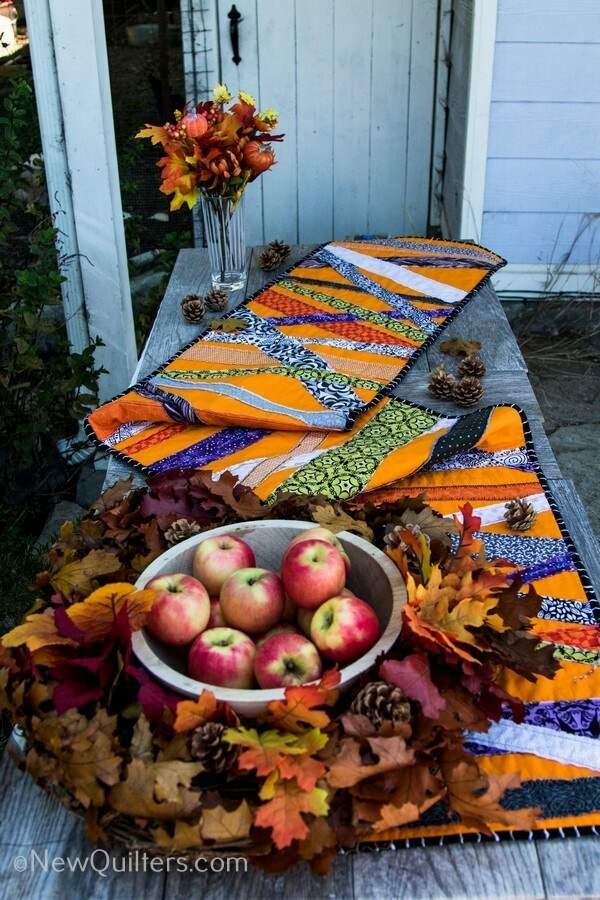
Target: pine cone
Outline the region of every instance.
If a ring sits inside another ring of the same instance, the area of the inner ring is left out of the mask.
[[[486,372],[486,367],[482,359],[477,354],[470,354],[465,357],[459,366],[458,372],[461,377],[474,377],[481,378]]]
[[[438,399],[447,400],[452,398],[454,389],[456,385],[456,378],[451,374],[446,371],[443,365],[438,365],[431,374],[428,389],[430,394]]]
[[[184,518],[182,518],[173,522],[169,528],[165,531],[164,536],[166,541],[169,546],[173,546],[178,543],[200,533],[201,529],[197,523],[191,522]]]
[[[463,377],[455,386],[453,391],[452,398],[459,406],[469,406],[473,405],[479,401],[483,394],[483,387],[479,379],[475,377]]]
[[[259,255],[259,264],[260,268],[266,271],[270,271],[278,267],[286,259],[290,252],[289,245],[281,241],[276,240],[271,242],[265,250]]]
[[[184,318],[190,323],[197,324],[201,322],[205,314],[205,303],[202,297],[197,294],[188,294],[181,300],[181,307]]]
[[[525,500],[521,499],[514,499],[505,504],[506,511],[504,517],[508,527],[512,530],[519,531],[527,531],[534,525],[537,519],[537,514],[532,504]]]
[[[229,294],[227,291],[216,288],[212,288],[205,296],[204,301],[209,310],[216,312],[222,312],[226,310],[229,299]]]
[[[394,724],[409,723],[411,719],[411,709],[409,701],[405,698],[400,688],[382,681],[377,681],[368,684],[360,690],[351,704],[350,711],[355,714],[366,716],[376,728],[380,728],[384,722],[390,722]]]
[[[223,740],[223,735],[226,729],[224,725],[214,722],[208,722],[198,727],[193,731],[189,740],[189,749],[191,757],[200,762],[206,771],[219,774],[231,771],[235,765],[238,754],[238,747]]]

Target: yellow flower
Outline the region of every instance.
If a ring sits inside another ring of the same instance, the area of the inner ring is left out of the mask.
[[[252,106],[256,106],[256,101],[254,97],[248,93],[240,90],[239,95],[239,99],[244,103]]]
[[[275,126],[278,122],[279,118],[279,114],[276,110],[270,107],[263,112],[259,113],[258,118],[267,125],[271,126]]]
[[[213,89],[213,98],[216,103],[221,104],[231,101],[232,96],[226,84],[217,84]]]

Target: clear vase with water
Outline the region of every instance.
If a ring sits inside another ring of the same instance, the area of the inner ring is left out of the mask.
[[[246,250],[244,228],[243,197],[236,203],[230,199],[215,195],[202,193],[202,204],[203,218],[213,287],[233,292],[244,287],[246,278]]]

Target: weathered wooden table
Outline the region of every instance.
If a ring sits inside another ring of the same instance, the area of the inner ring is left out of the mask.
[[[501,897],[600,897],[600,841],[593,837],[557,839],[545,841],[458,844],[339,856],[328,878],[313,877],[306,866],[282,876],[266,876],[251,867],[247,873],[187,873],[145,870],[131,871],[121,863],[110,864],[103,852],[92,857],[80,823],[17,771],[5,754],[0,771],[0,896],[16,898],[133,898],[142,896],[147,900],[190,896],[191,892],[215,900],[263,896],[293,900],[306,897],[366,898]],[[525,363],[495,292],[487,286],[448,328],[445,336],[461,335],[482,340],[487,370],[485,403],[507,402],[520,404],[528,416],[540,461],[568,526],[596,586],[600,588],[600,552],[584,510],[571,482],[562,477],[544,432],[542,414],[528,379]],[[209,281],[206,251],[182,250],[136,372],[136,379],[148,374],[204,329],[184,323],[178,306],[183,295],[192,291],[205,292]],[[428,372],[441,358],[435,345],[417,364],[397,391],[397,395],[431,406],[436,404],[427,393]],[[249,272],[246,293],[251,294],[272,277],[257,268],[258,251],[249,251]],[[133,473],[126,465],[111,460],[106,484]],[[34,850],[40,862],[19,872],[19,856],[29,858]],[[309,248],[295,247],[294,258],[299,259]],[[135,482],[143,481],[138,473],[134,473]]]

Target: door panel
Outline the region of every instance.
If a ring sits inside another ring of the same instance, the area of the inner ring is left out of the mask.
[[[248,189],[246,203],[247,242],[262,243],[277,238],[300,243],[318,242],[363,233],[425,233],[428,217],[438,0],[240,0],[236,5],[243,17],[239,27],[241,64],[233,64],[227,15],[232,0],[217,0],[222,78],[233,91],[243,89],[256,96],[259,108],[274,106],[280,113],[281,130],[287,135],[283,144],[275,147],[279,163]]]

